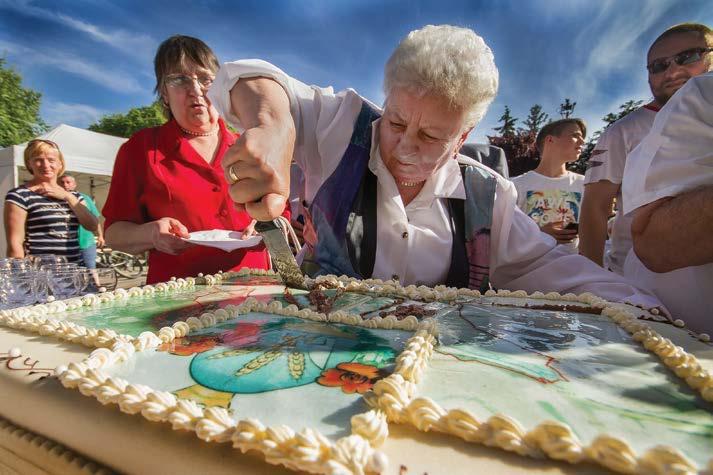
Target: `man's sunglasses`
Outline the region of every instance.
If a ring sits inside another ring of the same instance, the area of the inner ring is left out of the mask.
[[[647,68],[650,74],[659,74],[667,70],[673,61],[680,66],[691,64],[700,61],[706,53],[713,51],[713,48],[692,48],[671,56],[657,59],[648,64]]]

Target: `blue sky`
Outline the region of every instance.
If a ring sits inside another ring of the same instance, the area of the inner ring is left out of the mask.
[[[651,41],[668,26],[688,20],[713,25],[713,0],[593,0],[391,1],[387,0],[209,1],[137,1],[111,2],[96,0],[51,2],[0,0],[0,56],[23,75],[25,85],[43,93],[41,115],[51,126],[63,122],[83,128],[106,113],[123,112],[152,102],[154,81],[152,59],[159,42],[172,34],[181,33],[202,38],[216,53],[221,61],[254,57],[266,59],[305,82],[342,89],[350,86],[377,103],[383,101],[381,86],[384,63],[399,40],[410,31],[426,24],[448,23],[473,28],[492,47],[500,73],[500,92],[488,113],[468,141],[486,141],[507,103],[516,117],[524,118],[531,105],[539,102],[551,116],[556,116],[559,103],[567,96],[578,103],[574,114],[587,120],[592,131],[602,127],[600,118],[628,99],[650,99],[645,72],[645,53]]]

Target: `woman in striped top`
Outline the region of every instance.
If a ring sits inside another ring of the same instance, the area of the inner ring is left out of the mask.
[[[97,230],[98,220],[87,208],[81,195],[75,192],[68,192],[58,185],[57,178],[64,172],[65,166],[64,158],[56,143],[46,140],[37,139],[29,142],[24,153],[24,161],[26,168],[33,174],[33,179],[25,185],[10,190],[5,197],[4,219],[8,249],[8,257],[23,257],[27,255],[52,254],[66,256],[69,262],[81,263],[81,254],[79,249],[77,233],[79,224],[93,232]]]

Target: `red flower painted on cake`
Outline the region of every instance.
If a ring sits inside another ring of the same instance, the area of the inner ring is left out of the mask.
[[[215,336],[205,336],[207,337],[187,338],[178,338],[168,343],[164,343],[159,347],[159,351],[166,351],[172,354],[182,356],[189,356],[210,350],[220,343],[219,338]]]
[[[351,394],[356,392],[362,394],[371,389],[375,382],[383,376],[377,367],[356,363],[339,363],[336,368],[331,368],[322,372],[321,376],[317,379],[317,383],[330,387],[340,387],[344,393]]]
[[[226,346],[237,347],[241,347],[251,345],[257,342],[258,340],[263,321],[256,322],[243,322],[237,323],[234,329],[225,332],[221,334],[222,341]]]

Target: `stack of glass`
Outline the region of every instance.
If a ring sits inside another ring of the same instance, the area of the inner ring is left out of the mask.
[[[87,269],[68,262],[65,257],[54,255],[38,255],[25,258],[8,258],[0,259],[0,310],[47,302],[50,295],[57,300],[80,296],[88,293],[115,289],[117,282],[116,275],[112,269]]]

